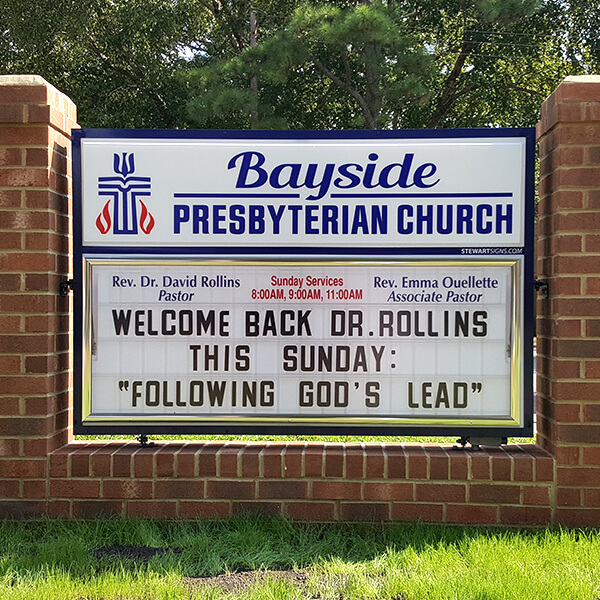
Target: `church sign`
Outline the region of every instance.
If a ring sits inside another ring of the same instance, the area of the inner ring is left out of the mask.
[[[490,436],[527,435],[532,431],[533,175],[534,132],[528,129],[373,132],[285,132],[82,130],[74,133],[74,236],[76,433],[322,433],[390,435],[424,433]]]

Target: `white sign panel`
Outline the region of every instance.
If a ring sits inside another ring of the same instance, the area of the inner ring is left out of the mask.
[[[120,417],[166,422],[183,418],[200,422],[243,420],[353,424],[377,421],[392,424],[405,420],[419,422],[450,418],[465,423],[512,423],[520,391],[511,369],[518,343],[515,313],[520,301],[513,297],[512,286],[519,267],[519,261],[476,262],[436,261],[308,262],[235,262],[90,260],[87,266],[90,288],[89,360],[93,393],[88,408],[88,420]]]
[[[84,246],[205,247],[221,246],[308,247],[323,243],[330,247],[482,247],[519,248],[525,246],[525,141],[524,137],[428,139],[209,139],[81,138],[82,242]]]

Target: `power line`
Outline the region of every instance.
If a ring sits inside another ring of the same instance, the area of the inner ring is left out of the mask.
[[[524,33],[513,32],[503,31],[495,31],[473,30],[465,30],[465,33],[473,33],[489,35],[495,35],[499,36],[508,35],[524,37],[532,37],[532,32]],[[545,37],[551,37],[550,35]]]

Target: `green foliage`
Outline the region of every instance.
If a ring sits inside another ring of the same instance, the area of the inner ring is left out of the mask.
[[[206,9],[199,10],[193,0],[62,0],[23,2],[19,0],[4,0],[0,14],[0,22],[4,24],[4,33],[0,46],[0,73],[33,73],[41,75],[72,98],[78,106],[81,123],[87,126],[110,127],[173,127],[181,124],[186,102],[186,86],[174,76],[185,65],[181,53],[199,34],[206,22]]]
[[[585,0],[220,0],[4,0],[0,5],[0,73],[36,73],[72,97],[79,107],[80,123],[87,127],[301,128],[306,129],[456,127],[534,125],[542,102],[565,76],[597,72],[600,65],[600,10]],[[249,29],[253,12],[259,24],[255,36]]]
[[[422,16],[423,30],[436,31],[427,42],[435,46],[440,66],[434,86],[438,91],[432,104],[418,116],[426,127],[520,126],[533,125],[537,122],[541,104],[566,75],[582,72],[580,63],[566,61],[561,47],[565,39],[555,33],[562,26],[561,13],[553,2],[535,2],[512,0],[489,2],[479,2],[477,10],[450,10],[458,3],[448,3],[447,9],[436,17],[437,27],[431,20],[431,13]],[[501,4],[506,7],[505,11],[498,10]]]
[[[234,89],[240,93],[231,105],[231,113],[237,115],[238,119],[248,118],[252,96],[243,92],[250,89],[250,80],[256,76],[260,88],[258,106],[260,122],[252,125],[269,126],[274,114],[291,128],[306,127],[303,117],[317,109],[323,113],[331,113],[334,119],[321,121],[308,126],[363,127],[378,128],[400,115],[404,105],[420,102],[426,94],[430,57],[418,40],[408,29],[407,21],[394,3],[378,2],[345,6],[331,3],[319,4],[300,4],[291,14],[286,26],[264,39],[255,47],[248,47],[236,57],[223,64],[210,65],[191,75],[192,81],[200,90],[200,107],[195,100],[191,105],[191,117],[203,125],[211,106],[218,112],[228,104],[221,102]],[[264,115],[264,105],[271,108],[271,114]],[[299,112],[300,105],[310,109]]]
[[[258,46],[246,48],[227,61],[213,61],[190,74],[190,91],[194,98],[189,106],[190,119],[198,126],[207,127],[216,114],[221,124],[231,118],[237,127],[268,127],[285,125],[291,128],[410,128],[433,127],[521,126],[536,124],[541,103],[566,75],[584,72],[591,67],[593,42],[578,45],[579,52],[570,52],[569,31],[581,43],[580,24],[586,20],[591,35],[590,19],[583,10],[566,20],[569,5],[561,0],[480,0],[471,3],[458,0],[397,0],[393,2],[359,0],[301,3],[289,16],[283,29],[260,31]],[[257,82],[257,92],[250,92],[252,78]]]

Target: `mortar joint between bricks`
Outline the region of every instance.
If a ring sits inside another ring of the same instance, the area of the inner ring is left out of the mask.
[[[46,513],[47,515],[48,513],[48,505],[50,498],[50,476],[49,471],[50,473],[49,460],[49,455],[46,470],[45,491],[46,509],[45,507]]]
[[[193,456],[193,476],[195,479],[199,478],[199,471],[200,453],[204,445],[202,445],[198,448],[197,448]]]
[[[286,442],[286,444],[282,452],[282,461],[281,459],[282,467],[282,477],[285,478],[287,474],[288,469],[286,461],[287,457],[288,450],[290,446],[290,442]]]
[[[135,472],[134,465],[134,458],[135,452],[132,452],[129,456],[129,473],[128,477],[130,478],[134,477]]]
[[[305,444],[304,448],[302,449],[300,463],[300,473],[302,478],[306,477],[305,459],[308,446],[308,444]],[[311,487],[310,480],[307,494],[308,493],[310,499]]]
[[[266,474],[267,470],[265,467],[265,455],[266,455],[269,448],[272,443],[271,441],[267,441],[264,446],[263,451],[262,449],[259,461],[260,460],[261,465],[260,473],[261,477],[265,477],[265,472]]]
[[[114,462],[113,458],[115,454],[120,450],[117,447],[114,451],[109,454],[109,470],[108,468],[109,473],[109,477],[114,477]],[[153,473],[155,473],[155,468],[153,465]],[[70,477],[70,472],[69,475]]]
[[[69,452],[66,459],[67,467],[66,477],[71,479],[72,475],[72,452]]]
[[[558,485],[557,481],[558,465],[558,461],[554,460],[553,471],[553,479],[551,483],[549,495],[550,495],[551,519],[551,523],[554,524],[556,523],[556,518],[558,499]],[[534,473],[535,481],[537,481],[537,464],[534,460]],[[583,496],[582,490],[580,490],[580,505],[582,504]]]
[[[521,485],[519,487],[519,505],[523,506],[524,504],[524,495],[525,495],[524,491],[524,487],[525,486]]]
[[[361,475],[363,479],[366,478],[367,472],[367,457],[366,444],[365,442],[361,442],[362,458],[362,462]],[[382,446],[382,453],[386,452],[385,451]]]
[[[188,439],[175,454],[175,462],[173,466],[175,470],[175,476],[179,478],[179,456],[191,443]]]
[[[226,441],[216,453],[215,456],[215,465],[216,477],[220,477],[221,475],[221,455],[225,450],[227,447],[231,442],[230,441]]]
[[[242,463],[243,455],[245,450],[248,446],[247,442],[245,445],[241,446],[238,450],[236,457],[236,475],[238,478],[242,477],[243,470]]]
[[[181,449],[177,451],[176,451],[173,456],[173,477],[177,478],[178,476],[178,455],[181,450]],[[177,514],[179,514],[179,510],[177,506]]]
[[[288,451],[289,442],[286,442],[286,444],[283,449],[281,453],[281,462],[282,478],[285,478],[287,473],[286,459],[287,449]],[[281,511],[282,509],[282,514],[285,514],[285,504],[283,501],[281,507],[282,505]]]
[[[289,441],[285,441],[283,447],[280,452],[280,472],[279,474],[281,478],[285,478],[285,454],[290,442]]]
[[[268,445],[264,445],[258,455],[258,478],[264,478],[264,455],[266,451]]]

